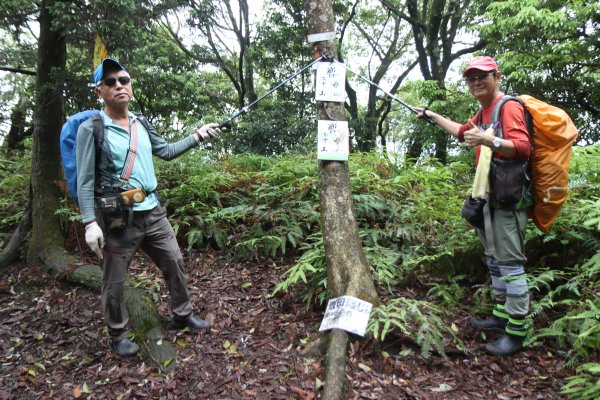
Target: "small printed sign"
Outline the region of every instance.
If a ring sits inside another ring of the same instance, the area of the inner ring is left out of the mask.
[[[348,122],[346,121],[318,120],[318,138],[317,143],[318,149],[317,156],[318,160],[326,160],[347,161],[349,153],[349,133]]]
[[[308,43],[312,43],[317,42],[331,40],[335,39],[335,33],[336,32],[333,31],[329,32],[324,32],[312,34],[308,34],[307,39]]]
[[[316,70],[315,101],[340,102],[344,103],[346,98],[345,85],[345,69],[342,63],[322,62],[318,62]]]
[[[341,329],[360,336],[364,336],[368,324],[370,313],[372,308],[372,304],[352,296],[343,296],[329,300],[319,331],[323,331],[331,329]]]

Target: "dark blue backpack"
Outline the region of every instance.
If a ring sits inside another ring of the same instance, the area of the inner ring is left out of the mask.
[[[100,110],[85,110],[69,117],[62,127],[60,137],[60,146],[63,168],[69,190],[72,198],[76,204],[78,204],[77,183],[76,145],[76,139],[79,126],[85,121],[92,117],[96,117],[94,121],[99,121],[99,123],[94,123],[94,134],[96,143],[101,142],[104,132],[102,120],[99,116]]]

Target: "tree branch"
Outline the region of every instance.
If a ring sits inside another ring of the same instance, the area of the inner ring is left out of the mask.
[[[36,71],[26,70],[18,68],[16,68],[0,66],[0,70],[10,72],[24,74],[24,75],[37,76]]]

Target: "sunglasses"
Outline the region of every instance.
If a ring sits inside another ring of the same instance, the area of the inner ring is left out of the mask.
[[[99,84],[103,84],[108,87],[112,87],[116,85],[117,79],[122,86],[128,85],[131,81],[131,78],[127,76],[122,76],[117,78],[113,77],[108,78],[100,82],[102,83]]]
[[[496,73],[496,71],[492,71],[490,72],[474,76],[469,76],[465,78],[465,81],[470,84],[472,84],[478,81],[478,80],[481,81],[485,80],[488,76],[495,75]]]

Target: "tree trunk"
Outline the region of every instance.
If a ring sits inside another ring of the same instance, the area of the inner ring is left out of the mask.
[[[31,217],[32,229],[27,258],[30,264],[41,263],[47,267],[65,265],[67,261],[63,243],[64,239],[60,227],[59,220],[54,211],[59,208],[59,189],[51,183],[61,179],[61,169],[58,139],[63,118],[62,90],[66,60],[66,39],[61,30],[52,27],[52,17],[49,10],[61,1],[53,0],[44,0],[41,4],[39,21],[40,25],[36,87],[36,104],[34,118],[31,181]]]
[[[378,298],[371,275],[371,269],[365,257],[354,216],[352,193],[349,176],[348,163],[333,161],[320,161],[319,166],[319,183],[321,220],[327,265],[328,287],[329,297],[334,298],[343,295],[350,295],[378,305]],[[348,337],[345,331],[334,330],[330,334],[327,355],[327,364],[323,399],[345,399],[345,369]],[[309,23],[309,34],[334,31],[334,16],[330,0],[307,0],[305,4]],[[344,120],[344,103],[317,102],[317,111],[319,120]],[[333,40],[315,43],[315,54],[320,54],[328,59],[337,59],[337,51]]]

